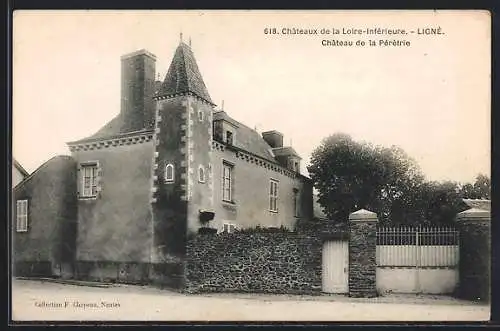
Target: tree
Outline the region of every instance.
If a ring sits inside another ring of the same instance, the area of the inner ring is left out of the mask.
[[[473,186],[475,192],[478,199],[491,199],[491,182],[490,178],[483,174],[478,174],[476,178],[476,180]]]
[[[411,202],[411,193],[415,191],[415,188],[422,184],[424,179],[418,166],[403,150],[397,147],[386,148],[365,143],[355,142],[348,134],[338,133],[324,139],[319,147],[313,151],[308,171],[318,191],[319,202],[325,210],[328,217],[338,222],[343,222],[347,221],[349,213],[361,208],[369,209],[378,213],[382,222],[389,220],[393,204],[397,202],[402,212]]]
[[[462,185],[460,189],[460,194],[462,198],[471,199],[491,199],[491,181],[489,177],[483,174],[477,174],[476,178],[474,183],[467,183]]]
[[[424,204],[425,218],[423,223],[429,225],[431,224],[436,225],[454,225],[456,214],[467,208],[463,204],[460,194],[459,184],[448,181],[443,183],[434,182],[428,183],[424,188],[426,196],[425,195]]]

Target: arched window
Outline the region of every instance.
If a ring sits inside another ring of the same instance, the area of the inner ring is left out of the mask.
[[[204,167],[201,164],[198,169],[198,178],[199,182],[203,183],[205,182],[205,178],[206,176]]]
[[[165,181],[168,182],[173,182],[174,180],[174,166],[171,164],[167,164],[165,170]]]

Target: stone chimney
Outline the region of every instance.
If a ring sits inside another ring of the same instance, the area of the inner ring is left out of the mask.
[[[262,136],[265,141],[272,147],[270,148],[276,148],[283,147],[283,134],[277,131],[273,130],[271,131],[267,131],[262,133]]]
[[[153,128],[154,124],[155,103],[153,99],[155,92],[155,72],[156,56],[146,50],[143,49],[132,53],[121,56],[121,114],[123,121],[121,132],[129,132]]]

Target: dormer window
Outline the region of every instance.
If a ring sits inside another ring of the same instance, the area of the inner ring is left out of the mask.
[[[174,168],[173,164],[167,164],[165,168],[165,181],[168,183],[170,183],[174,181]]]
[[[233,145],[233,135],[231,131],[226,131],[226,144],[231,145]]]

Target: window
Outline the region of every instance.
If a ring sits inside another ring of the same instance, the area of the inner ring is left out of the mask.
[[[299,163],[298,162],[294,162],[294,171],[299,172],[300,168],[299,170]]]
[[[223,201],[230,202],[234,201],[233,200],[233,191],[232,193],[233,187],[233,166],[227,163],[223,163],[223,179],[222,181],[223,185],[222,190],[223,188]]]
[[[16,205],[17,209],[16,216],[16,226],[17,232],[26,232],[27,230],[28,206],[28,200],[17,200]]]
[[[202,110],[199,110],[198,113],[198,118],[200,122],[203,122],[204,118],[204,114]]]
[[[300,209],[299,198],[298,189],[294,188],[293,190],[294,194],[294,213],[295,217],[299,217],[300,215]]]
[[[167,164],[165,170],[165,181],[168,182],[173,182],[174,180],[174,166],[171,164]]]
[[[198,169],[198,180],[200,183],[204,183],[205,181],[205,169],[201,164]]]
[[[277,206],[278,194],[278,181],[273,179],[270,180],[269,200],[269,207],[270,211],[275,212],[279,211],[278,210]]]
[[[223,232],[229,233],[233,233],[234,232],[236,228],[235,224],[229,223],[224,223],[223,226]]]
[[[98,167],[96,162],[92,164],[85,164],[81,166],[82,180],[82,197],[95,197],[97,194],[97,185]]]
[[[226,131],[226,142],[228,145],[232,145],[233,143],[233,136],[232,132],[228,131]]]

